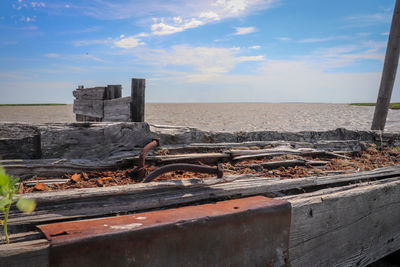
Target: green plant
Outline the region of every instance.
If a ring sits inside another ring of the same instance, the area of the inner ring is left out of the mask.
[[[17,184],[19,180],[18,178],[14,178],[7,175],[3,167],[0,165],[0,197],[2,197],[0,200],[0,212],[4,213],[4,218],[2,221],[0,218],[0,223],[3,227],[5,238],[7,243],[9,243],[9,239],[7,229],[8,218],[10,209],[12,204],[16,203],[16,207],[21,211],[25,213],[32,213],[36,206],[36,202],[34,200],[24,199],[21,197],[14,198],[18,191],[18,187]]]

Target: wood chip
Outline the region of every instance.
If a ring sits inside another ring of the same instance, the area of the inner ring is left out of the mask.
[[[75,174],[71,176],[71,180],[75,182],[76,183],[78,183],[81,179],[82,175],[80,174]]]
[[[40,191],[44,191],[47,190],[47,186],[45,184],[37,182],[34,188],[34,190]]]

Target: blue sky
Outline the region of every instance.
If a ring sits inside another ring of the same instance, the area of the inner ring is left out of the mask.
[[[170,1],[154,0],[141,1],[135,0],[54,0],[48,1],[0,0],[0,103],[46,103],[50,102],[73,103],[72,91],[80,84],[86,87],[113,84],[123,84],[123,96],[130,95],[130,77],[146,78],[146,102],[317,102],[340,103],[376,101],[390,24],[395,0],[338,0],[334,1],[312,0],[174,0]],[[396,81],[392,101],[400,101],[399,85]]]

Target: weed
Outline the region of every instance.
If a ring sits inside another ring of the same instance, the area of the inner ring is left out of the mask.
[[[7,226],[9,214],[10,209],[12,204],[16,203],[16,207],[21,211],[25,213],[32,213],[36,206],[36,202],[34,200],[24,199],[21,197],[14,198],[18,191],[18,187],[17,184],[20,178],[14,178],[7,175],[3,167],[0,165],[0,197],[2,197],[0,200],[0,212],[4,213],[4,218],[2,221],[0,218],[0,223],[3,227],[5,238],[8,245],[9,243],[9,239],[7,230]]]

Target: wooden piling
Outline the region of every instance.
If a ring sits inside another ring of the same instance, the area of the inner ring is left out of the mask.
[[[400,0],[396,0],[389,37],[383,70],[382,75],[380,87],[375,110],[371,130],[384,130],[385,125],[392,92],[396,74],[398,64],[400,49]]]
[[[133,78],[132,80],[131,89],[131,102],[132,100],[131,109],[131,118],[133,122],[144,122],[145,100],[145,79],[137,79]]]

